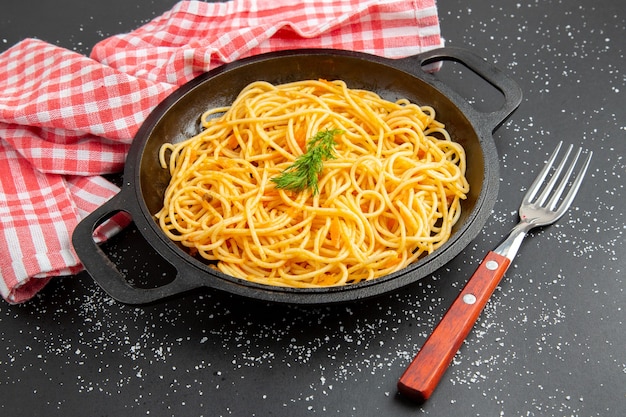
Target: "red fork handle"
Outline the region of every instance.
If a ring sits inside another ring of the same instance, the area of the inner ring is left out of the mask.
[[[510,260],[503,256],[490,251],[467,283],[463,290],[453,303],[440,322],[428,338],[423,346],[400,378],[397,385],[400,392],[410,398],[422,402],[427,400],[431,395],[463,342],[471,330],[483,309],[508,268]]]

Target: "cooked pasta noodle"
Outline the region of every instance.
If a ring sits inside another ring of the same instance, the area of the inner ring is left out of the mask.
[[[264,284],[294,287],[334,286],[374,279],[401,269],[439,247],[448,239],[461,211],[460,203],[470,189],[465,177],[466,162],[463,148],[451,139],[443,124],[435,120],[434,108],[414,104],[405,99],[390,102],[369,91],[349,89],[343,81],[308,80],[275,86],[265,82],[253,82],[242,91],[231,106],[208,110],[201,118],[203,132],[179,144],[164,143],[159,154],[161,165],[170,171],[171,181],[165,193],[164,206],[155,216],[166,235],[209,261],[225,274]],[[293,163],[297,156],[306,152],[306,141],[322,130],[341,130],[335,138],[335,159],[325,160],[319,179],[319,193],[308,190],[297,192],[280,189],[271,181]]]

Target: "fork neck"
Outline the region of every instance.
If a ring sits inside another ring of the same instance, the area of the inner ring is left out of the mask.
[[[535,226],[528,221],[522,220],[511,230],[507,238],[503,241],[500,244],[494,251],[494,252],[507,258],[512,262],[516,255],[524,238],[530,229],[531,229]]]

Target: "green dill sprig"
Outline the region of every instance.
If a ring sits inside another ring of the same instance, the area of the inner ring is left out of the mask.
[[[318,184],[318,178],[323,169],[323,161],[336,158],[334,150],[336,143],[334,139],[335,135],[344,133],[342,130],[334,129],[319,132],[307,142],[307,149],[305,153],[298,156],[292,165],[287,168],[279,175],[270,180],[275,183],[277,188],[298,192],[311,188],[315,196],[319,193]]]

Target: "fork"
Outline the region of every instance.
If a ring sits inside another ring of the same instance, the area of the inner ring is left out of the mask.
[[[579,148],[564,175],[560,175],[565,168],[573,148],[571,144],[557,167],[554,163],[562,145],[560,141],[549,159],[528,190],[519,208],[520,221],[511,231],[506,239],[495,249],[487,254],[460,294],[453,303],[400,378],[397,385],[400,392],[410,398],[422,402],[430,397],[462,343],[469,333],[515,256],[526,234],[533,228],[554,223],[567,211],[579,188],[591,160],[592,152],[587,152],[587,156],[574,177],[574,170],[583,149]],[[570,190],[563,196],[565,189]]]

